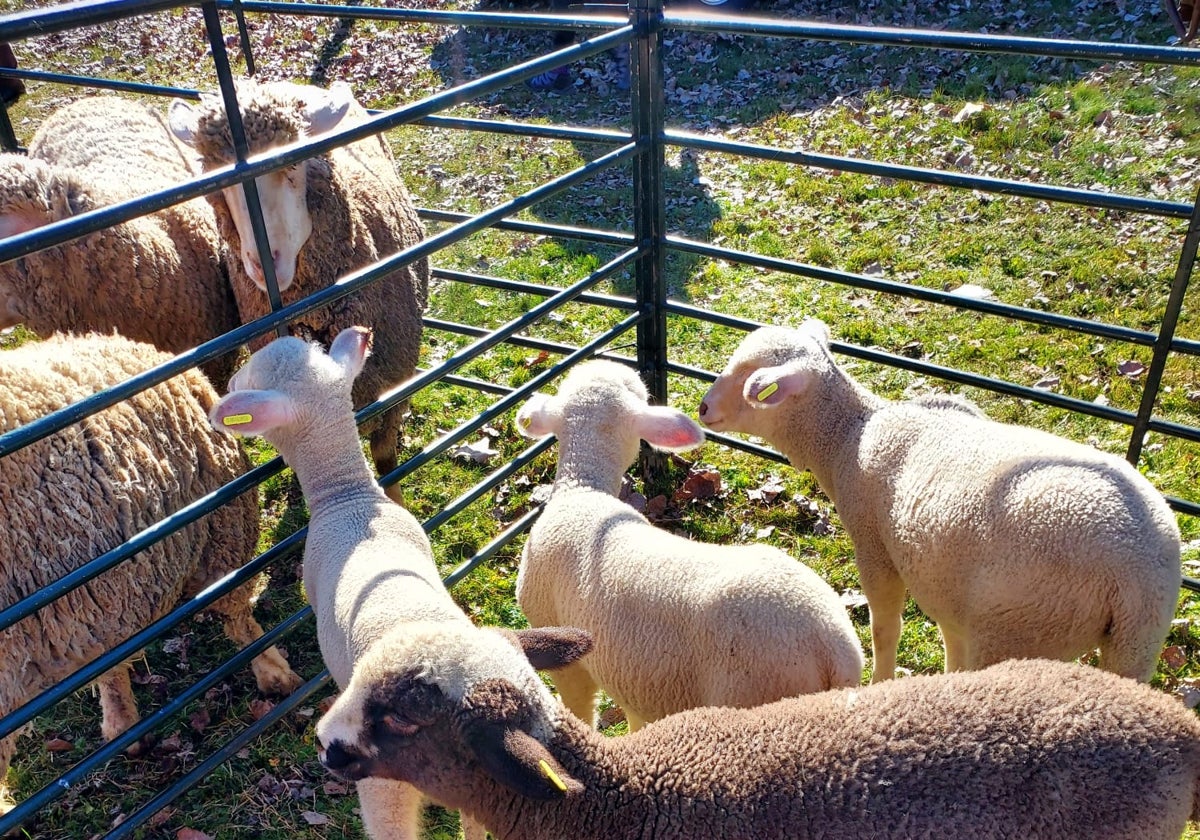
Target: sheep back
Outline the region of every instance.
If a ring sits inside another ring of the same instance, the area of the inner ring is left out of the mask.
[[[29,255],[0,268],[0,299],[8,297],[24,323],[37,332],[111,330],[174,353],[186,350],[238,326],[236,303],[223,270],[216,219],[205,200],[193,199]],[[163,116],[135,102],[111,95],[84,98],[53,113],[31,140],[28,164],[6,157],[0,183],[4,184],[6,216],[15,201],[30,212],[34,207],[43,225],[182,183],[195,175],[189,156],[170,132]],[[235,361],[230,353],[204,366],[217,388],[223,388]]]
[[[0,606],[8,606],[51,583],[246,470],[249,463],[234,441],[210,429],[206,416],[216,397],[211,385],[196,371],[189,371],[100,412],[0,460],[0,507],[5,511],[6,529],[0,544]],[[132,557],[0,634],[0,712],[5,712],[167,612],[182,594],[192,594],[251,557],[258,534],[257,494],[247,493]],[[170,358],[153,348],[117,336],[54,337],[0,353],[0,431],[7,431],[124,380]]]

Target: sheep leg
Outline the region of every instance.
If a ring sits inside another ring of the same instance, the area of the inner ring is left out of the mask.
[[[129,664],[122,663],[99,677],[96,681],[102,712],[101,734],[106,741],[110,741],[117,737],[139,721],[140,717],[132,690]],[[132,746],[129,752],[137,753]]]
[[[460,814],[460,822],[462,830],[463,840],[487,840],[488,835],[487,830],[482,824],[477,823],[467,816]]]
[[[864,563],[860,551],[858,562],[862,587],[869,606],[873,664],[871,683],[880,682],[894,677],[899,640],[901,635],[906,589],[902,580],[891,565]]]
[[[597,723],[596,713],[598,685],[587,670],[577,663],[554,671],[554,684],[564,705],[577,717],[595,727]],[[628,719],[628,710],[625,711]]]
[[[951,631],[944,626],[939,625],[939,629],[942,635],[945,653],[945,661],[944,666],[946,672],[965,670],[969,670],[971,667],[968,661],[968,640],[964,635],[956,631]]]
[[[397,450],[397,442],[401,421],[409,406],[406,401],[383,413],[380,417],[378,425],[369,433],[369,445],[371,454],[377,473],[381,477],[395,469],[398,463]],[[402,494],[399,483],[393,483],[385,488],[386,495],[398,504],[403,504]]]
[[[423,800],[420,792],[409,784],[390,780],[369,778],[357,782],[363,825],[370,840],[419,840]]]
[[[17,734],[13,733],[6,737],[0,739],[0,815],[7,814],[16,804],[5,781],[10,763],[16,747]]]
[[[253,582],[248,582],[214,603],[213,610],[221,616],[225,635],[239,647],[243,647],[259,639],[263,634],[262,628],[251,613]],[[292,670],[283,655],[274,645],[252,660],[251,665],[259,691],[269,694],[288,695],[303,683],[303,679]]]
[[[635,732],[646,726],[646,721],[637,715],[631,712],[627,709],[624,709],[627,726],[629,732]]]

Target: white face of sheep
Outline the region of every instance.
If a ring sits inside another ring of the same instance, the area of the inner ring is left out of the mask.
[[[309,163],[306,161],[258,176],[255,180],[268,243],[266,250],[270,255],[278,288],[282,291],[288,289],[295,280],[300,252],[311,235],[313,224],[307,201],[307,180]],[[315,88],[306,91],[310,98],[296,101],[304,131],[301,141],[336,129],[351,110],[353,98],[348,86],[336,85],[326,92]],[[245,272],[260,289],[266,291],[267,285],[263,266],[254,233],[244,187],[239,184],[221,191],[238,233],[241,258]],[[196,109],[178,99],[170,108],[169,121],[172,132],[185,144],[196,146],[197,118]]]
[[[581,631],[563,627],[503,633],[465,623],[405,624],[377,642],[355,666],[352,681],[316,727],[322,764],[348,782],[374,777],[408,782],[449,807],[463,807],[473,799],[472,781],[482,773],[518,794],[539,800],[557,800],[582,789],[544,745],[553,734],[556,716],[565,713],[541,683],[532,665],[550,669],[572,663],[590,649],[592,639]]]
[[[809,318],[798,328],[764,327],[748,335],[735,351],[724,370],[707,392],[699,406],[699,419],[713,431],[736,431],[762,435],[773,409],[788,399],[804,395],[821,365],[828,364],[829,329],[823,322]]]

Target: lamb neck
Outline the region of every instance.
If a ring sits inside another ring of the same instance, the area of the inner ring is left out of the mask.
[[[314,514],[326,507],[364,498],[374,499],[383,495],[362,452],[356,429],[352,421],[347,423],[331,423],[327,427],[307,429],[297,435],[289,447],[277,447],[296,474],[310,512]]]
[[[837,367],[822,373],[814,394],[794,410],[783,415],[772,439],[796,468],[810,470],[826,494],[837,504],[840,477],[854,472],[863,432],[872,414],[887,404],[886,400],[868,391]]]
[[[593,436],[585,446],[573,443],[569,436],[560,436],[559,447],[559,457],[555,482],[555,490],[580,488],[596,490],[614,496],[619,495],[623,475],[632,460],[624,457],[615,443],[600,436]]]

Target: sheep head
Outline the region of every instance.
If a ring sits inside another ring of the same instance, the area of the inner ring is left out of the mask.
[[[329,416],[319,410],[333,400],[338,401],[342,413],[352,419],[351,392],[353,381],[361,370],[369,351],[371,331],[364,327],[349,327],[336,336],[327,355],[318,345],[293,337],[278,338],[257,351],[230,379],[228,394],[217,402],[210,414],[210,421],[214,427],[225,432],[264,437],[279,449],[281,438],[285,438],[312,415],[324,422]]]
[[[518,411],[515,424],[522,435],[535,439],[552,434],[559,436],[562,451],[567,459],[578,441],[583,441],[590,461],[610,467],[619,475],[636,459],[641,439],[656,448],[668,451],[682,451],[694,448],[704,442],[704,431],[685,414],[673,408],[647,405],[648,391],[635,372],[621,364],[605,360],[595,360],[579,364],[566,376],[555,397],[536,393]]]
[[[19,235],[99,207],[108,202],[95,200],[73,170],[53,168],[43,161],[16,154],[2,154],[0,158],[0,239]],[[28,277],[23,257],[0,267],[0,329],[26,322],[30,312],[60,314],[70,306],[60,298],[68,277],[58,284],[42,282],[45,276]],[[54,329],[51,324],[37,323],[35,329]],[[51,246],[51,253],[62,253],[56,250],[62,246]],[[61,276],[66,272],[59,268],[56,273]]]
[[[406,781],[451,808],[472,803],[471,776],[481,773],[518,794],[536,800],[555,800],[582,789],[546,748],[563,711],[539,679],[528,656],[541,667],[561,667],[577,660],[591,648],[588,634],[569,628],[544,628],[533,631],[498,631],[463,623],[406,623],[382,638],[357,662],[349,685],[316,727],[322,764],[349,782],[371,777]]]
[[[825,323],[809,318],[798,328],[764,327],[748,335],[735,351],[724,370],[708,390],[699,407],[699,419],[713,431],[741,431],[770,438],[768,431],[775,418],[773,410],[789,400],[802,397],[821,374],[834,365],[828,349],[829,332]]]
[[[328,90],[287,83],[259,84],[245,79],[238,81],[237,92],[250,153],[255,156],[337,129],[355,102],[349,87],[341,82]],[[309,167],[317,164],[309,160],[266,173],[255,179],[276,280],[281,291],[290,287],[295,279],[300,252],[312,233],[312,219],[307,200]],[[233,140],[221,98],[205,95],[198,106],[175,99],[169,109],[168,122],[175,137],[198,152],[205,172],[235,163]],[[239,184],[220,191],[239,237],[238,249],[245,272],[262,291],[268,287],[252,227],[244,187]]]

